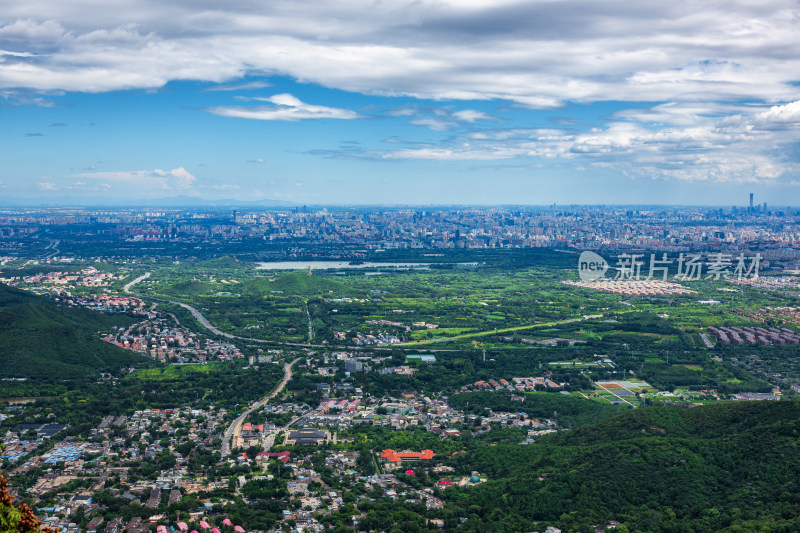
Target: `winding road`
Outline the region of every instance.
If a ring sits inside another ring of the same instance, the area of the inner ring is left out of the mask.
[[[227,457],[231,450],[231,442],[235,441],[240,435],[244,421],[249,414],[258,409],[282,392],[292,375],[292,366],[302,358],[297,358],[291,362],[284,365],[284,377],[271,393],[251,405],[229,425],[224,434],[222,441],[221,453],[223,458]],[[196,320],[204,327],[216,335],[231,339],[239,339],[257,342],[270,342],[260,339],[254,339],[238,336],[223,332],[214,326],[203,316],[201,312],[191,305],[179,301],[165,300],[189,311]],[[131,293],[131,288],[138,283],[150,277],[151,272],[147,272],[123,286],[124,293]],[[271,440],[268,445],[270,448],[275,436],[271,435]],[[297,420],[293,420],[285,427],[289,426]],[[311,332],[310,316],[309,314],[309,328]]]
[[[486,331],[461,334],[450,337],[443,337],[425,340],[409,341],[395,344],[391,347],[418,347],[432,344],[445,343],[454,341],[538,328],[549,327],[585,320],[591,318],[597,318],[594,316],[579,317],[506,328]],[[313,337],[313,328],[310,314],[306,303],[306,311],[309,322],[309,343],[290,343],[238,336],[221,331],[212,324],[208,320],[198,309],[186,303],[158,298],[150,297],[152,299],[164,301],[180,306],[189,311],[200,324],[211,332],[224,338],[245,340],[251,342],[274,344],[285,346],[308,348],[326,348],[324,345],[310,344]],[[148,272],[124,286],[124,291],[129,294],[132,286],[150,276],[150,272]],[[345,349],[359,351],[360,347],[345,347]],[[615,314],[631,313],[635,311],[619,311]],[[382,349],[391,349],[388,346]]]
[[[182,307],[190,312],[195,319],[204,327],[213,333],[220,336],[231,339],[238,339],[256,342],[270,342],[265,340],[248,338],[234,335],[221,331],[210,323],[198,309],[188,304],[181,302],[153,297],[148,297],[155,300],[164,301]],[[130,282],[123,287],[124,293],[132,293],[131,288],[140,282],[150,277],[151,271],[146,273]]]
[[[242,426],[247,416],[255,410],[263,406],[269,401],[278,395],[285,387],[292,376],[292,366],[302,358],[298,358],[284,365],[284,377],[271,393],[254,403],[249,407],[231,423],[224,433],[221,451],[223,459],[229,455],[231,450],[231,442],[236,440],[241,433]]]
[[[239,339],[257,342],[267,342],[260,339],[254,339],[238,336],[223,332],[211,324],[202,314],[198,309],[188,304],[182,302],[167,300],[168,302],[179,306],[189,311],[196,320],[204,327],[215,334],[226,338],[235,339]]]
[[[146,273],[133,280],[127,284],[123,287],[123,291],[126,293],[131,293],[131,287],[132,287],[145,279],[149,278],[151,274],[151,272],[146,272]]]
[[[244,420],[252,413],[280,394],[292,376],[292,366],[301,358],[297,358],[291,362],[284,364],[284,375],[280,383],[268,395],[252,404],[229,425],[224,434],[222,441],[221,452],[223,460],[231,454],[231,443],[236,441],[240,436]],[[251,342],[267,343],[298,347],[319,348],[324,346],[310,344],[313,337],[313,326],[309,310],[306,303],[306,311],[309,323],[309,344],[286,343],[243,337],[224,332],[215,327],[199,310],[188,304],[176,301],[150,297],[152,299],[164,301],[177,305],[189,311],[200,324],[211,332],[219,336],[230,339],[239,339]],[[463,339],[481,337],[501,333],[513,332],[575,322],[595,317],[584,316],[584,317],[566,319],[528,325],[493,330],[482,332],[475,332],[448,337],[412,342],[407,342],[393,345],[399,347],[414,347]],[[131,293],[131,288],[138,283],[150,277],[151,272],[147,272],[123,286],[124,293]],[[265,449],[269,450],[273,444],[276,436],[281,430],[285,431],[302,416],[291,421],[277,432],[269,436],[265,443]]]
[[[52,251],[44,257],[45,260],[49,260],[61,251],[57,248],[60,244],[60,240],[53,240],[51,239],[48,245],[44,251]]]

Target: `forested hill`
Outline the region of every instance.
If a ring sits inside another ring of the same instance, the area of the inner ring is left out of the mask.
[[[472,525],[495,531],[544,529],[543,524],[556,524],[565,531],[588,531],[591,525],[620,521],[631,531],[797,531],[800,527],[800,402],[734,402],[695,408],[651,407],[628,412],[580,429],[544,437],[531,446],[500,445],[475,449],[473,457],[460,459],[488,476],[490,481],[462,494],[451,492]]]
[[[108,331],[111,327],[127,325],[133,322],[133,318],[120,315],[105,315],[91,310],[58,307],[49,300],[0,284],[0,377],[33,377],[43,379],[59,379],[94,376],[105,370],[114,370],[144,360],[139,355],[104,342],[98,337],[97,333]]]

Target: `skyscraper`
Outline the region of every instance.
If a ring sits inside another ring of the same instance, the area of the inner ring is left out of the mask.
[[[752,193],[751,192],[749,196],[750,198],[750,205],[749,205],[751,212],[753,209],[754,205],[753,200],[754,202],[754,194]]]

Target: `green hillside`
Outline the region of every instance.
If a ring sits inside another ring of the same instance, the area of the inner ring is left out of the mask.
[[[543,530],[541,524],[554,524],[566,531],[590,531],[589,526],[616,521],[626,525],[618,531],[797,531],[800,525],[800,465],[797,456],[800,443],[800,402],[734,402],[694,408],[651,407],[625,413],[584,428],[540,438],[534,446],[502,445],[475,448],[472,457],[458,458],[462,468],[479,470],[490,480],[467,492],[453,491],[448,493],[475,530],[494,531]]]
[[[169,287],[168,292],[179,297],[209,295],[217,291],[211,284],[195,279],[179,282]]]
[[[228,256],[224,256],[206,260],[197,261],[195,265],[198,268],[219,271],[225,269],[230,269],[240,271],[245,269],[252,268],[252,263],[245,262],[241,262],[234,257]]]
[[[144,360],[141,356],[106,343],[97,337],[97,333],[107,331],[112,327],[130,324],[135,319],[118,315],[106,315],[89,310],[58,307],[46,299],[0,284],[0,377],[29,377],[58,379],[97,375],[100,371],[117,369]]]
[[[241,292],[248,295],[261,296],[268,294],[272,291],[281,291],[284,296],[329,296],[342,297],[348,290],[348,286],[324,276],[315,275],[309,276],[304,270],[281,275],[274,280],[260,279],[243,284]]]

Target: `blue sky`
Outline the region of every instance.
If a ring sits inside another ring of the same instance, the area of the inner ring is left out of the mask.
[[[3,7],[0,20],[0,198],[46,202],[113,202],[181,196],[319,204],[529,204],[572,203],[745,205],[749,191],[772,205],[800,205],[800,85],[800,22],[794,1],[655,4],[631,6],[629,2],[465,1],[264,3],[251,1],[166,3],[153,0],[79,1],[33,0]]]

